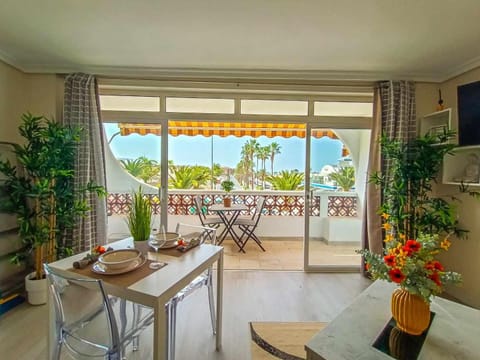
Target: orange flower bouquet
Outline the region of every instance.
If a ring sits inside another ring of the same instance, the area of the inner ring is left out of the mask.
[[[442,251],[447,251],[452,243],[446,238],[440,239],[438,235],[419,234],[416,239],[409,239],[403,234],[395,234],[394,229],[388,221],[389,215],[383,214],[384,222],[383,227],[386,231],[384,253],[376,254],[364,249],[358,252],[364,256],[366,269],[370,272],[373,279],[380,279],[395,283],[408,292],[419,296],[429,303],[432,296],[440,294],[445,284],[461,283],[461,275],[455,272],[445,270],[443,265],[434,257]]]

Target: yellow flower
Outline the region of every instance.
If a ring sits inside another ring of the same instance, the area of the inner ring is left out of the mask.
[[[384,223],[382,226],[382,228],[386,230],[387,231],[389,231],[391,229],[391,225],[388,223]]]
[[[399,234],[399,237],[401,240],[405,240],[406,239],[406,235],[404,234]]]
[[[451,245],[451,242],[446,238],[440,243],[440,247],[446,251],[448,250]]]
[[[391,241],[395,239],[394,238],[393,235],[389,234],[386,234],[384,241],[385,243],[386,241],[386,243]]]
[[[386,220],[388,220],[390,216],[390,215],[386,213],[382,213],[381,217],[385,219]]]

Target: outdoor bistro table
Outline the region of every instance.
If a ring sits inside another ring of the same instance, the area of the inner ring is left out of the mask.
[[[233,228],[233,226],[241,211],[249,210],[247,206],[242,204],[233,204],[229,207],[226,207],[222,204],[214,204],[208,208],[208,209],[217,213],[223,222],[225,226],[225,228],[219,236],[220,240],[218,243],[220,245],[224,240],[229,233],[233,240],[237,245],[241,249],[239,250],[245,253],[242,247],[241,239],[236,233]]]
[[[153,272],[129,285],[122,284],[122,276],[127,276],[141,269],[136,270],[130,273],[106,276],[103,283],[107,293],[121,298],[153,308],[154,313],[153,334],[153,360],[167,360],[168,340],[167,315],[165,309],[165,305],[169,300],[198,276],[217,261],[217,288],[216,321],[216,350],[221,349],[222,329],[222,305],[223,283],[223,247],[207,244],[202,245],[192,249],[180,256],[173,256],[161,250],[157,253],[149,251],[147,255],[148,259],[167,263],[164,267]],[[74,262],[83,258],[88,252],[84,252],[49,264],[54,269],[68,276],[80,277],[72,268]],[[133,247],[133,238],[128,238],[108,244],[111,248],[118,249]],[[55,328],[54,318],[51,314],[49,328],[49,354],[52,354]],[[50,311],[53,311],[53,304],[50,304]],[[83,277],[90,277],[88,272]]]

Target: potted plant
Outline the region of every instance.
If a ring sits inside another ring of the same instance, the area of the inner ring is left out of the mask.
[[[129,206],[129,212],[127,216],[127,222],[130,233],[135,243],[135,247],[144,252],[147,248],[146,242],[147,242],[151,234],[152,216],[152,209],[149,198],[143,193],[140,186],[137,191],[134,191],[131,195],[132,200]]]
[[[383,199],[380,211],[383,221],[382,227],[384,231],[384,254],[376,254],[366,250],[358,251],[364,256],[367,269],[373,279],[381,279],[398,284],[400,288],[392,294],[392,314],[400,330],[416,335],[420,334],[427,328],[430,321],[429,303],[432,297],[441,293],[445,284],[461,282],[461,276],[454,272],[445,270],[443,265],[436,259],[436,255],[442,251],[447,251],[451,244],[448,237],[453,234],[462,235],[465,231],[458,228],[455,208],[453,203],[432,195],[432,184],[435,180],[445,155],[450,154],[455,146],[447,141],[455,135],[449,131],[439,135],[428,135],[403,143],[383,137],[380,139],[382,153],[391,166],[391,172],[387,174],[376,173],[371,176],[370,181],[383,187]]]
[[[224,204],[224,206],[227,207],[231,207],[231,199],[228,195],[233,189],[234,187],[234,182],[228,179],[229,180],[225,180],[220,184],[222,189],[228,194],[223,198]]]
[[[0,210],[16,215],[19,227],[19,234],[24,246],[23,250],[15,254],[11,260],[15,263],[24,262],[35,271],[25,276],[28,299],[31,304],[41,304],[46,302],[47,289],[43,266],[44,262],[51,262],[71,254],[75,245],[67,233],[73,229],[75,218],[84,214],[89,210],[86,201],[80,199],[80,195],[92,191],[101,196],[105,194],[104,188],[91,183],[80,191],[75,191],[73,184],[76,149],[82,132],[81,128],[65,126],[42,116],[37,117],[27,113],[23,115],[19,131],[25,141],[23,145],[14,144],[14,152],[17,158],[18,167],[13,165],[8,161],[0,161],[0,171],[5,179],[2,185],[3,199]]]

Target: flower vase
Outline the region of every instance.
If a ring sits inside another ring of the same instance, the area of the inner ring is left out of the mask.
[[[404,289],[398,288],[392,293],[391,304],[391,309],[392,315],[396,322],[396,327],[402,331],[412,335],[420,335],[429,326],[430,320],[430,307],[428,303],[423,300],[420,296],[410,293]]]
[[[143,256],[146,256],[148,253],[149,249],[148,240],[143,240],[145,241],[134,241],[134,248],[142,253]]]

